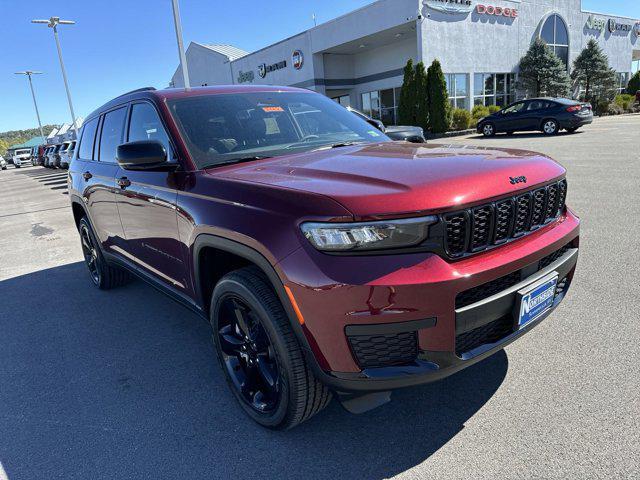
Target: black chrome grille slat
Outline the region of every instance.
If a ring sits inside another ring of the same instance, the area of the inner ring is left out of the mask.
[[[495,212],[495,222],[493,243],[498,244],[507,241],[509,237],[511,237],[513,232],[514,216],[514,201],[512,198],[496,203]]]
[[[544,223],[546,211],[546,189],[539,189],[534,191],[532,195],[532,205],[531,224],[530,229],[533,230],[537,228]]]
[[[454,214],[449,214],[444,217],[446,226],[445,239],[447,253],[452,256],[462,255],[467,249],[468,242],[467,242],[469,222],[468,213],[465,211]]]
[[[471,250],[474,251],[487,247],[492,237],[494,211],[493,213],[493,205],[486,205],[472,210],[471,221],[472,219],[471,230]]]
[[[453,258],[461,257],[466,254],[477,253],[493,246],[502,244],[524,235],[545,225],[557,218],[564,209],[567,192],[567,182],[563,179],[562,181],[522,194],[462,211],[450,213],[443,215],[444,225],[444,248],[447,255]]]

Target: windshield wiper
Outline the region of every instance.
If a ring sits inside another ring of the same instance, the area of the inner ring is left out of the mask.
[[[367,142],[355,141],[345,141],[327,145],[324,145],[316,149],[312,150],[313,151],[319,151],[321,150],[337,148],[350,146],[359,145],[366,143]]]
[[[226,161],[221,162],[217,162],[209,164],[204,167],[205,168],[220,166],[240,163],[252,161],[265,159],[272,158],[271,156],[259,155],[255,155],[257,156],[252,156],[233,158]]]

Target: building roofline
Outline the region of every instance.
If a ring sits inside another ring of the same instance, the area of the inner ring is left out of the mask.
[[[634,22],[640,22],[640,19],[635,17],[630,17],[601,12],[594,11],[581,9],[581,13],[597,15],[605,16],[608,17],[625,19],[630,20]]]

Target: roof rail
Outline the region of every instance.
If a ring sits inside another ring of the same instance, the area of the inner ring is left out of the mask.
[[[139,88],[122,94],[114,98],[119,98],[127,95],[139,92],[148,91],[154,91],[157,89],[154,87],[142,87],[144,88]]]

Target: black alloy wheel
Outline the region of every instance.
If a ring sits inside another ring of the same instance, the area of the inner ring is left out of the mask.
[[[228,385],[243,411],[256,422],[267,428],[281,430],[289,429],[310,418],[327,406],[333,397],[327,387],[317,379],[308,362],[281,302],[266,274],[255,266],[248,266],[226,274],[217,283],[211,296],[210,320],[216,353]]]
[[[241,298],[229,295],[222,300],[219,312],[220,317],[218,323],[218,340],[221,347],[221,353],[224,365],[236,389],[246,404],[259,413],[272,412],[277,408],[281,393],[278,362],[273,345],[258,316]]]
[[[100,271],[98,263],[99,261],[99,254],[88,225],[84,222],[81,222],[80,227],[80,235],[83,255],[92,280],[96,286],[100,286]]]

